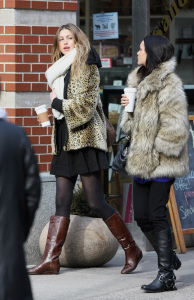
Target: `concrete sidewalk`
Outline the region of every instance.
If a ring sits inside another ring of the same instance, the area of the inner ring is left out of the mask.
[[[160,300],[181,300],[194,299],[194,248],[188,248],[186,254],[180,254],[179,257],[182,262],[182,266],[175,274],[177,278],[176,283],[177,291],[151,294],[149,293],[144,293],[140,288],[142,284],[149,284],[157,276],[157,257],[154,251],[145,252],[143,258],[135,271],[130,274],[122,275],[120,272],[124,264],[124,252],[120,247],[118,252],[110,262],[98,268],[78,268],[61,268],[59,275],[31,275],[30,277],[34,298],[34,300],[93,300],[145,300],[149,299]]]

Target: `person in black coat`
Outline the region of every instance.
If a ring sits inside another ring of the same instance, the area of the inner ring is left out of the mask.
[[[14,124],[7,122],[6,117],[6,112],[0,108],[0,300],[33,300],[30,283],[26,268],[23,245],[28,236],[40,198],[40,181],[38,169],[35,157],[29,141],[23,129]]]

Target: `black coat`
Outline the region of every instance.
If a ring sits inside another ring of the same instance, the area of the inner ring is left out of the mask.
[[[29,141],[22,128],[19,127],[4,120],[0,119],[0,300],[31,300],[32,298],[30,283],[26,269],[24,255],[23,244],[27,237],[34,218],[35,212],[38,206],[40,197],[40,180],[36,160]]]

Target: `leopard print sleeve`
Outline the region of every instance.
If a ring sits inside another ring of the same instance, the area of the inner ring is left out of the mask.
[[[63,99],[63,110],[67,124],[70,129],[74,129],[89,122],[93,116],[98,102],[99,92],[99,84],[100,80],[99,73],[98,69],[96,65],[85,65],[85,68],[79,79],[74,78],[70,79],[69,86],[68,84],[67,99]]]

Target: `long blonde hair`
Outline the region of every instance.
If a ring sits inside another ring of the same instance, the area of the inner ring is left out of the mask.
[[[63,56],[59,49],[59,35],[61,30],[66,29],[70,30],[73,35],[74,40],[75,44],[75,47],[77,51],[74,61],[71,68],[71,76],[81,77],[80,76],[85,65],[86,60],[87,60],[90,49],[90,44],[88,39],[82,30],[74,24],[69,23],[64,25],[63,25],[57,30],[51,52],[51,59],[53,64],[55,62]]]

